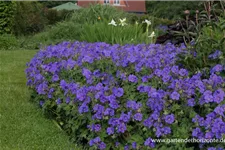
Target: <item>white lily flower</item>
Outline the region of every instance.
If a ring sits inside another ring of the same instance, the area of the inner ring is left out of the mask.
[[[120,20],[120,25],[123,26],[127,25],[126,20],[126,18],[122,19],[118,19]]]
[[[156,36],[154,31],[153,31],[150,36],[147,37],[154,38],[152,37]]]
[[[116,22],[112,19],[110,23],[107,24],[110,25],[117,26]]]
[[[145,18],[145,22],[144,20],[143,23],[147,23],[147,25],[151,25],[151,21],[150,21],[146,19]]]

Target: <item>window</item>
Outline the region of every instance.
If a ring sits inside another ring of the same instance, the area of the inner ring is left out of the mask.
[[[120,0],[114,0],[114,5],[120,5]]]
[[[104,4],[109,4],[109,0],[104,0]]]

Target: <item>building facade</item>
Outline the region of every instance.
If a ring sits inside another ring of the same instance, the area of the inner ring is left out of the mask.
[[[86,0],[78,0],[77,3],[77,5],[83,7],[87,7],[91,4],[95,4],[110,5],[118,8],[123,10],[127,12],[136,13],[146,13],[146,8],[145,1],[143,0],[134,1],[132,0],[133,1],[127,0],[94,0],[90,1]]]

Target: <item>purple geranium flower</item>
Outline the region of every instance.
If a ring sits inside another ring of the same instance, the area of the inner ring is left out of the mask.
[[[138,78],[134,75],[129,75],[128,77],[128,81],[135,83],[139,82],[138,81]]]
[[[137,113],[133,116],[134,120],[141,121],[142,121],[142,116],[144,116],[140,113]]]
[[[175,121],[175,118],[173,114],[169,115],[166,115],[164,118],[164,119],[166,123],[171,124]]]
[[[178,92],[174,91],[175,92],[172,92],[170,96],[171,98],[171,99],[175,100],[179,100],[180,98],[180,94]]]

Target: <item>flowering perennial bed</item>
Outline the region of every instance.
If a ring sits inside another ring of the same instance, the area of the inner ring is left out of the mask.
[[[49,115],[53,117],[59,124],[71,137],[76,142],[92,149],[143,149],[156,148],[191,149],[198,147],[201,149],[213,149],[223,147],[222,143],[156,143],[151,140],[155,138],[190,138],[203,139],[222,138],[225,132],[224,111],[225,111],[224,98],[224,83],[225,79],[221,74],[224,70],[223,66],[219,64],[212,68],[208,76],[198,73],[191,75],[187,70],[176,65],[176,55],[185,51],[185,46],[177,47],[171,44],[163,45],[146,45],[142,44],[136,45],[109,45],[105,43],[94,43],[76,42],[74,43],[64,42],[57,45],[48,47],[44,50],[40,50],[38,54],[28,64],[26,71],[28,81],[27,84],[33,91],[33,97]]]

